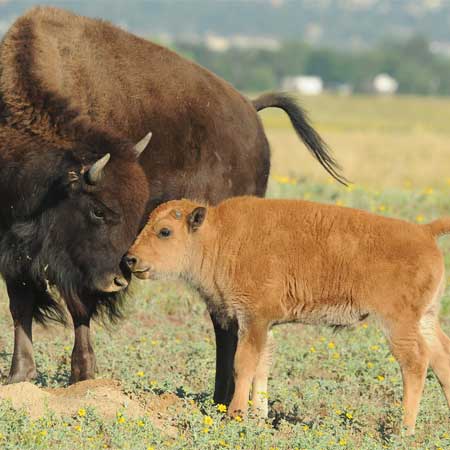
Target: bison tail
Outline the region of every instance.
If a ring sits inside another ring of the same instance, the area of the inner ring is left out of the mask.
[[[306,113],[293,97],[284,93],[268,93],[263,95],[252,101],[255,108],[258,111],[271,107],[279,108],[286,112],[289,117],[294,128],[297,134],[312,154],[332,177],[342,184],[347,185],[348,181],[344,176],[340,174],[341,168],[332,155],[328,146],[310,124]]]
[[[424,226],[428,227],[431,232],[432,236],[438,237],[445,234],[449,234],[450,232],[450,217],[446,217],[434,221]]]

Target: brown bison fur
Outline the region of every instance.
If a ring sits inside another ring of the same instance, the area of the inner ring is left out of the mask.
[[[72,359],[72,381],[94,377],[95,360],[89,335],[89,321],[103,305],[113,318],[119,314],[119,294],[104,292],[105,279],[124,286],[130,273],[118,265],[151,210],[162,202],[176,198],[197,198],[214,204],[230,196],[250,194],[260,196],[265,194],[270,166],[270,150],[257,110],[272,106],[286,110],[296,131],[319,162],[337,178],[336,165],[325,145],[309,123],[302,109],[289,97],[278,94],[264,95],[252,103],[214,74],[160,46],[134,36],[103,21],[84,18],[56,8],[37,7],[19,18],[4,37],[0,47],[0,271],[6,279],[15,327],[15,348],[9,381],[29,380],[36,372],[32,351],[31,319],[61,318],[48,284],[55,286],[63,295],[75,324],[75,344]],[[236,324],[224,330],[213,316],[219,354],[215,399],[225,404],[234,390],[231,374],[236,341]],[[108,152],[111,156],[104,169],[101,182],[94,188],[86,182],[86,173]],[[149,131],[153,131],[153,140],[138,161],[132,146]],[[98,218],[92,202],[104,209],[107,217]]]
[[[418,225],[353,209],[296,200],[265,200],[252,197],[228,199],[214,208],[187,200],[169,202],[156,209],[129,252],[128,261],[136,275],[143,279],[169,275],[181,277],[196,287],[205,299],[209,309],[214,311],[226,322],[236,318],[239,325],[239,340],[234,364],[236,388],[229,410],[232,415],[246,411],[252,381],[254,408],[268,408],[257,395],[261,386],[266,386],[268,366],[268,331],[275,324],[297,321],[305,324],[352,325],[369,315],[376,317],[386,333],[393,353],[401,367],[404,385],[404,423],[409,433],[413,433],[427,368],[431,363],[450,405],[450,341],[439,326],[438,318],[440,298],[444,290],[444,260],[436,242],[438,235],[450,232],[450,217],[425,225]]]

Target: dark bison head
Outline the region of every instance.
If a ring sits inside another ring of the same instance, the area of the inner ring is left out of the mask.
[[[93,150],[83,146],[62,151],[46,152],[44,160],[42,154],[31,157],[32,151],[21,162],[10,191],[11,215],[10,222],[2,236],[0,261],[1,269],[6,277],[29,279],[38,283],[48,283],[56,286],[66,298],[78,299],[82,293],[109,293],[119,291],[127,286],[129,277],[120,267],[120,261],[138,233],[148,199],[148,183],[144,172],[138,161],[138,155],[148,144],[151,133],[135,146],[124,144],[105,148],[108,152],[101,156],[100,149]]]

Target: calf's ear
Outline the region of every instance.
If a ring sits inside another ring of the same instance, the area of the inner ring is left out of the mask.
[[[187,218],[188,226],[190,231],[196,231],[202,224],[203,223],[206,216],[206,208],[202,207],[197,207],[189,214]]]

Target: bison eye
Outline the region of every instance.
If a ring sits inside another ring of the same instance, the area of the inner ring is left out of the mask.
[[[158,233],[158,237],[161,238],[167,238],[171,236],[172,232],[170,229],[166,228],[162,228]]]
[[[92,218],[98,221],[100,221],[104,220],[105,216],[103,211],[102,210],[98,208],[93,208],[90,213]]]

